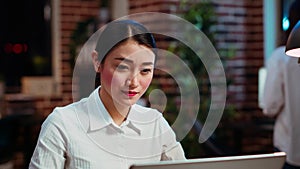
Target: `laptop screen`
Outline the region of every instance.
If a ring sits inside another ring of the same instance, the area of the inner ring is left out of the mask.
[[[284,152],[279,152],[275,153],[266,154],[250,155],[234,156],[220,157],[209,158],[195,159],[191,159],[183,161],[164,161],[156,163],[138,164],[132,165],[129,169],[281,169],[285,161],[286,155]]]

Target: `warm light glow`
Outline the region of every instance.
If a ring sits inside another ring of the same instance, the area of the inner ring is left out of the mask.
[[[295,57],[300,57],[300,48],[294,48],[296,49],[291,49],[287,51],[286,52],[287,55]]]

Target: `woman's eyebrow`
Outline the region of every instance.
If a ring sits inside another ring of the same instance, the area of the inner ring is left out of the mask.
[[[131,60],[123,57],[118,57],[114,59],[120,61],[127,63],[135,63]]]
[[[155,64],[152,62],[143,62],[142,65],[146,66],[150,66]]]
[[[135,62],[133,60],[126,58],[122,57],[118,57],[114,59],[120,61],[127,63],[133,64]],[[152,62],[143,62],[142,65],[146,65],[144,66],[150,65],[154,65],[154,63]]]

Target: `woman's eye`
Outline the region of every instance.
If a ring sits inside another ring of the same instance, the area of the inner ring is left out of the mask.
[[[119,70],[128,70],[130,68],[128,66],[124,65],[118,65],[117,68]]]
[[[141,73],[143,74],[147,74],[152,72],[152,69],[142,69]]]

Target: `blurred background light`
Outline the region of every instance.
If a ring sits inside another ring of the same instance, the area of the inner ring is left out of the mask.
[[[286,17],[285,16],[282,20],[282,28],[284,31],[288,30],[288,29],[290,25],[289,19]]]

